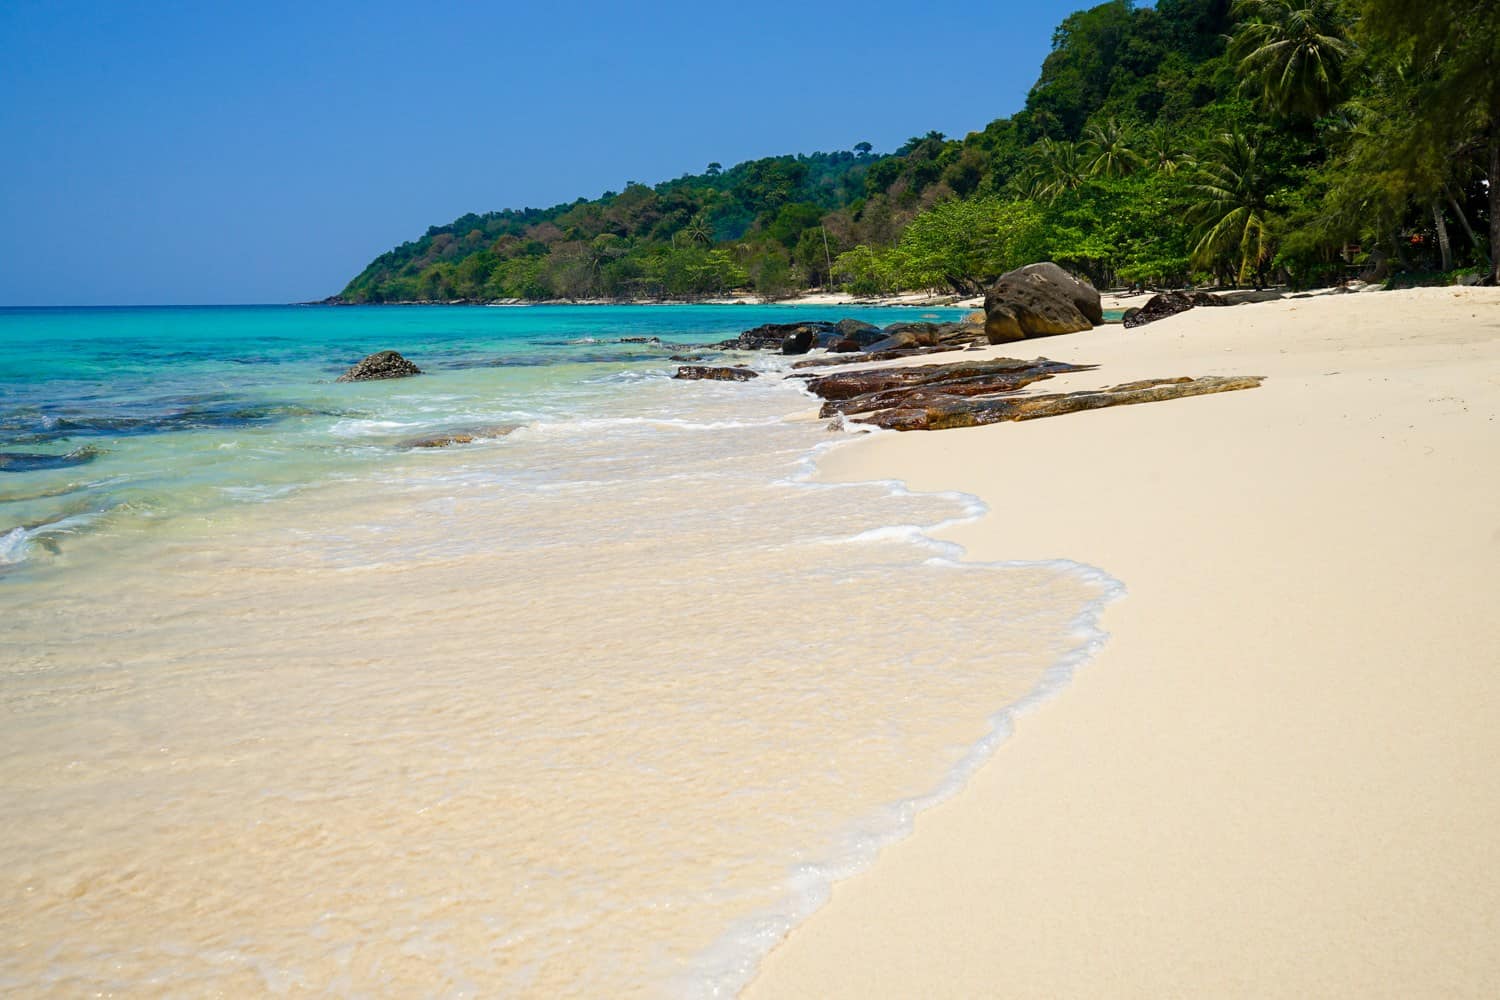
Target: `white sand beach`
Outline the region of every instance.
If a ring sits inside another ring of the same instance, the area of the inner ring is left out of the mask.
[[[1098,372],[1065,376],[1030,390],[1052,392],[1157,376],[1247,374],[1268,376],[1257,390],[942,433],[879,434],[829,454],[822,471],[830,481],[899,476],[919,490],[970,490],[991,506],[983,520],[948,532],[975,560],[1068,558],[1095,565],[1123,581],[1129,594],[1105,613],[1111,641],[1062,694],[1031,713],[961,794],[919,817],[914,836],[886,850],[869,871],[837,885],[831,901],[768,956],[748,997],[1496,997],[1500,986],[1500,583],[1500,290],[1448,288],[1333,296],[1189,312],[1130,332],[1119,326],[994,349],[990,353],[1100,364]]]

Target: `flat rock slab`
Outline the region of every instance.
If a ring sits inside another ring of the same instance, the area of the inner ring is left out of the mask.
[[[895,430],[937,430],[985,425],[1006,421],[1029,420],[1088,410],[1255,388],[1263,382],[1264,376],[1219,377],[1155,379],[1123,384],[1101,390],[1047,395],[968,399],[951,395],[923,399],[915,404],[883,410],[857,422]]]
[[[1059,373],[1091,370],[1093,366],[1077,366],[1040,358],[1030,361],[1002,358],[981,361],[833,373],[809,378],[807,384],[809,390],[824,400],[846,400],[873,393],[921,387],[931,388],[949,382],[982,378],[1012,379],[1029,375],[1047,375]]]
[[[873,392],[847,399],[831,400],[825,403],[820,411],[820,416],[826,418],[840,414],[849,415],[886,409],[925,406],[943,399],[994,395],[1013,393],[1036,382],[1052,378],[1053,373],[1040,366],[1032,368],[966,378],[956,378],[927,385],[909,386]]]
[[[922,356],[939,353],[967,350],[967,345],[924,347],[868,353],[842,354],[818,357],[797,362],[792,365],[792,369],[803,369],[892,360]]]
[[[673,378],[687,380],[747,381],[758,377],[758,373],[748,368],[685,365],[678,368]]]

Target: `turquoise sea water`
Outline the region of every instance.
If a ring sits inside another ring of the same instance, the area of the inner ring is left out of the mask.
[[[855,438],[814,418],[816,400],[777,373],[793,360],[772,354],[732,355],[765,375],[742,384],[672,380],[670,355],[765,322],[855,316],[877,323],[952,316],[939,311],[734,307],[12,310],[0,313],[0,342],[10,363],[0,393],[0,783],[0,992],[27,995],[725,997],[748,982],[765,952],[931,804],[956,791],[1005,736],[1016,711],[1059,688],[1102,638],[1094,623],[1115,582],[1075,562],[974,564],[932,532],[983,512],[976,497],[913,493],[897,482],[818,483],[816,457]],[[417,378],[346,385],[333,381],[351,362],[380,348],[398,349],[430,373]],[[478,441],[440,449],[405,447],[414,436],[476,431]]]
[[[722,340],[760,323],[850,317],[876,322],[959,316],[955,310],[718,306],[508,308],[288,307],[0,309],[0,349],[8,361],[0,390],[0,506],[0,569],[46,559],[87,531],[136,529],[148,522],[215,510],[226,503],[267,501],[392,458],[404,443],[429,432],[485,431],[547,418],[610,413],[627,406],[631,375],[664,374],[685,347]],[[399,349],[432,377],[357,385],[337,384],[336,376],[368,352]],[[622,343],[629,338],[657,338],[661,343]]]

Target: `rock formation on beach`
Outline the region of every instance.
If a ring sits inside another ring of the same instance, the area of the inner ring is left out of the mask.
[[[882,328],[855,319],[845,319],[835,323],[823,321],[789,324],[768,324],[745,331],[735,338],[712,345],[719,350],[776,350],[786,355],[801,355],[815,349],[841,354],[860,355],[849,357],[849,361],[875,360],[867,355],[902,356],[891,352],[917,353],[923,349],[938,347],[957,349],[986,342],[982,322],[975,313],[959,322],[897,322]]]
[[[1155,379],[1118,385],[1106,389],[1033,396],[1017,395],[1020,389],[1058,374],[1092,370],[1094,366],[1065,364],[1043,358],[1027,361],[1003,358],[977,362],[840,372],[822,376],[804,375],[808,390],[826,401],[819,414],[824,418],[871,414],[856,421],[895,430],[934,430],[1053,416],[1090,409],[1155,401],[1256,387],[1263,380],[1258,376]]]
[[[1034,337],[1085,331],[1104,323],[1099,293],[1092,285],[1073,276],[1055,263],[1043,262],[1026,266],[1002,275],[986,292],[984,329],[990,344],[996,344]]]
[[[385,350],[367,356],[338,377],[337,382],[354,382],[406,377],[422,374],[421,369],[397,352],[392,350]]]
[[[936,430],[977,426],[1005,421],[1028,420],[1114,406],[1158,401],[1253,388],[1261,384],[1263,376],[1218,377],[1153,379],[1118,385],[1104,389],[1045,395],[1027,396],[1018,395],[965,398],[944,394],[940,385],[929,393],[903,400],[858,422],[895,430]]]
[[[1124,327],[1131,329],[1201,306],[1219,307],[1235,304],[1220,296],[1203,292],[1183,292],[1167,291],[1152,296],[1143,306],[1127,310],[1123,319]]]
[[[758,373],[748,368],[740,367],[726,367],[686,365],[678,368],[673,378],[681,380],[749,381],[758,377]]]

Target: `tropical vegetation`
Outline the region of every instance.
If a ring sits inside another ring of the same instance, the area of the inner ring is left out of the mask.
[[[749,290],[774,298],[821,285],[866,294],[925,288],[972,293],[1009,268],[1047,257],[1103,284],[1321,284],[1360,276],[1408,280],[1451,280],[1464,272],[1493,279],[1500,236],[1500,4],[1477,0],[1160,0],[1152,7],[1112,0],[1065,18],[1022,110],[957,140],[932,131],[883,156],[864,141],[848,150],[766,158],[621,190],[555,207],[468,214],[377,257],[337,298],[348,302],[691,298]]]

